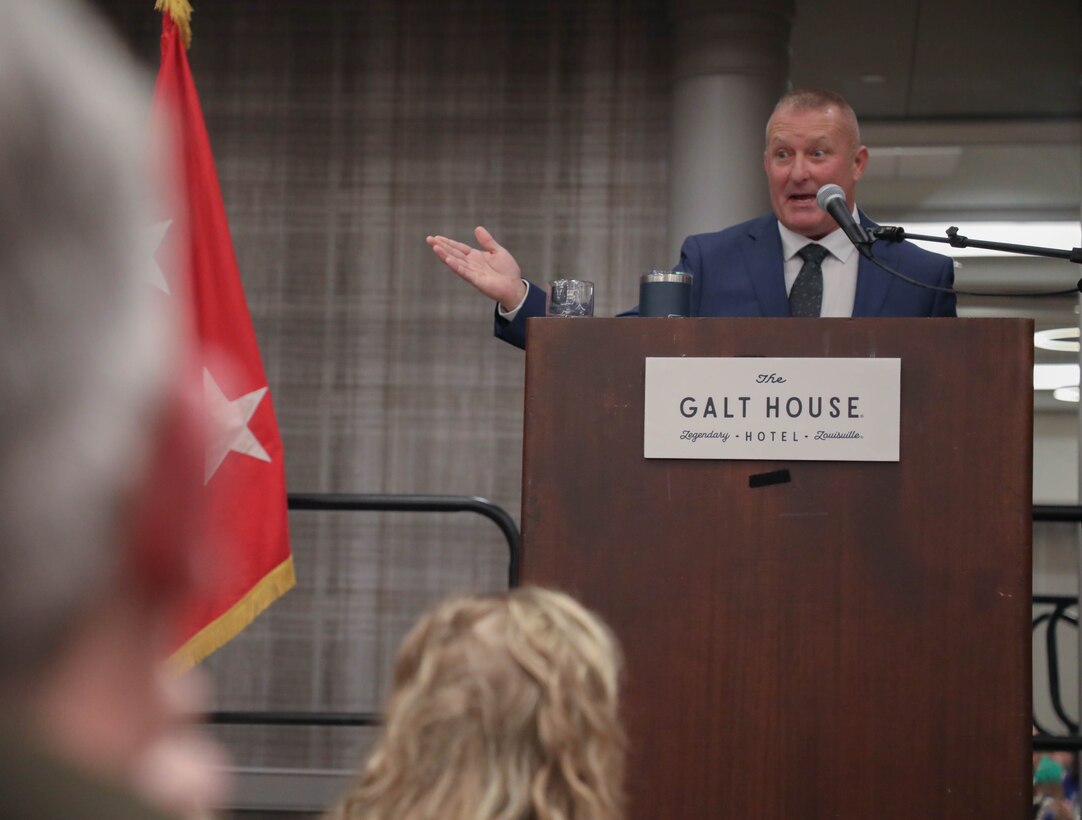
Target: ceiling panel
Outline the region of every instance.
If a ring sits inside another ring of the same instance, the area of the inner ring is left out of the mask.
[[[863,0],[797,0],[791,38],[791,75],[795,86],[833,89],[846,97],[863,118],[898,117],[905,109],[908,95],[913,50],[920,0],[899,0],[890,4],[889,9]],[[880,77],[881,81],[872,83],[862,82],[862,77]]]
[[[903,0],[886,5],[846,0],[798,0],[792,34],[792,77],[795,85],[833,88],[847,97],[864,120],[872,119],[1077,116],[1082,110],[1082,13],[1079,0],[1035,0],[1029,3],[986,0]]]
[[[1077,115],[1082,97],[1082,19],[1078,0],[1037,0],[1027,3],[998,0],[949,0],[945,2],[924,1],[918,25],[909,106],[905,113],[906,117],[994,116],[1031,117]]]

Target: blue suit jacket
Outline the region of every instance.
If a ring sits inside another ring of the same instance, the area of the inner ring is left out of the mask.
[[[770,214],[720,231],[690,236],[683,242],[679,269],[693,275],[691,316],[764,317],[788,317],[790,313],[784,278],[784,262],[776,217]],[[853,317],[927,317],[956,315],[955,295],[929,290],[895,278],[862,256],[859,260]],[[953,261],[948,257],[926,251],[907,242],[897,243],[878,241],[873,246],[874,256],[886,265],[919,282],[945,288],[953,287]],[[524,348],[526,319],[545,314],[545,291],[531,284],[525,304],[511,323],[496,315],[495,333],[499,338]],[[861,223],[867,228],[877,227],[861,213]],[[620,315],[638,315],[638,307]]]

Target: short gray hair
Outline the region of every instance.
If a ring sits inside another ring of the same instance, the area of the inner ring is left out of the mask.
[[[831,91],[822,89],[807,88],[791,90],[782,95],[773,109],[775,113],[783,109],[789,109],[797,111],[822,111],[832,107],[838,109],[851,131],[854,149],[861,145],[859,122],[854,110],[851,106],[841,95]]]
[[[153,219],[146,183],[149,139],[146,133],[148,90],[111,36],[84,8],[55,0],[0,0],[0,285],[0,652],[9,671],[40,660],[94,599],[109,589],[122,559],[119,544],[123,499],[133,488],[152,441],[151,430],[160,411],[173,344],[172,326],[148,280],[152,252],[142,241]]]

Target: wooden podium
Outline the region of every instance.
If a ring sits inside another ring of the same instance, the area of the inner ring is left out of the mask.
[[[523,581],[566,589],[605,617],[619,636],[626,654],[625,716],[632,745],[628,773],[630,817],[653,820],[705,818],[931,820],[935,818],[1023,818],[1030,805],[1031,607],[1032,321],[989,319],[624,319],[530,319],[526,377],[523,509]],[[646,356],[897,357],[901,359],[901,461],[888,463],[644,459],[643,454],[644,360]],[[759,487],[750,477],[784,469],[791,480]]]

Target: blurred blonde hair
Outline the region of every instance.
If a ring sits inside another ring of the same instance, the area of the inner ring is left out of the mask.
[[[497,597],[466,597],[449,600],[426,615],[407,636],[399,652],[384,733],[338,817],[372,820],[443,818],[450,820],[614,820],[622,816],[625,738],[618,716],[618,687],[621,659],[617,640],[601,620],[564,593],[525,587]]]

